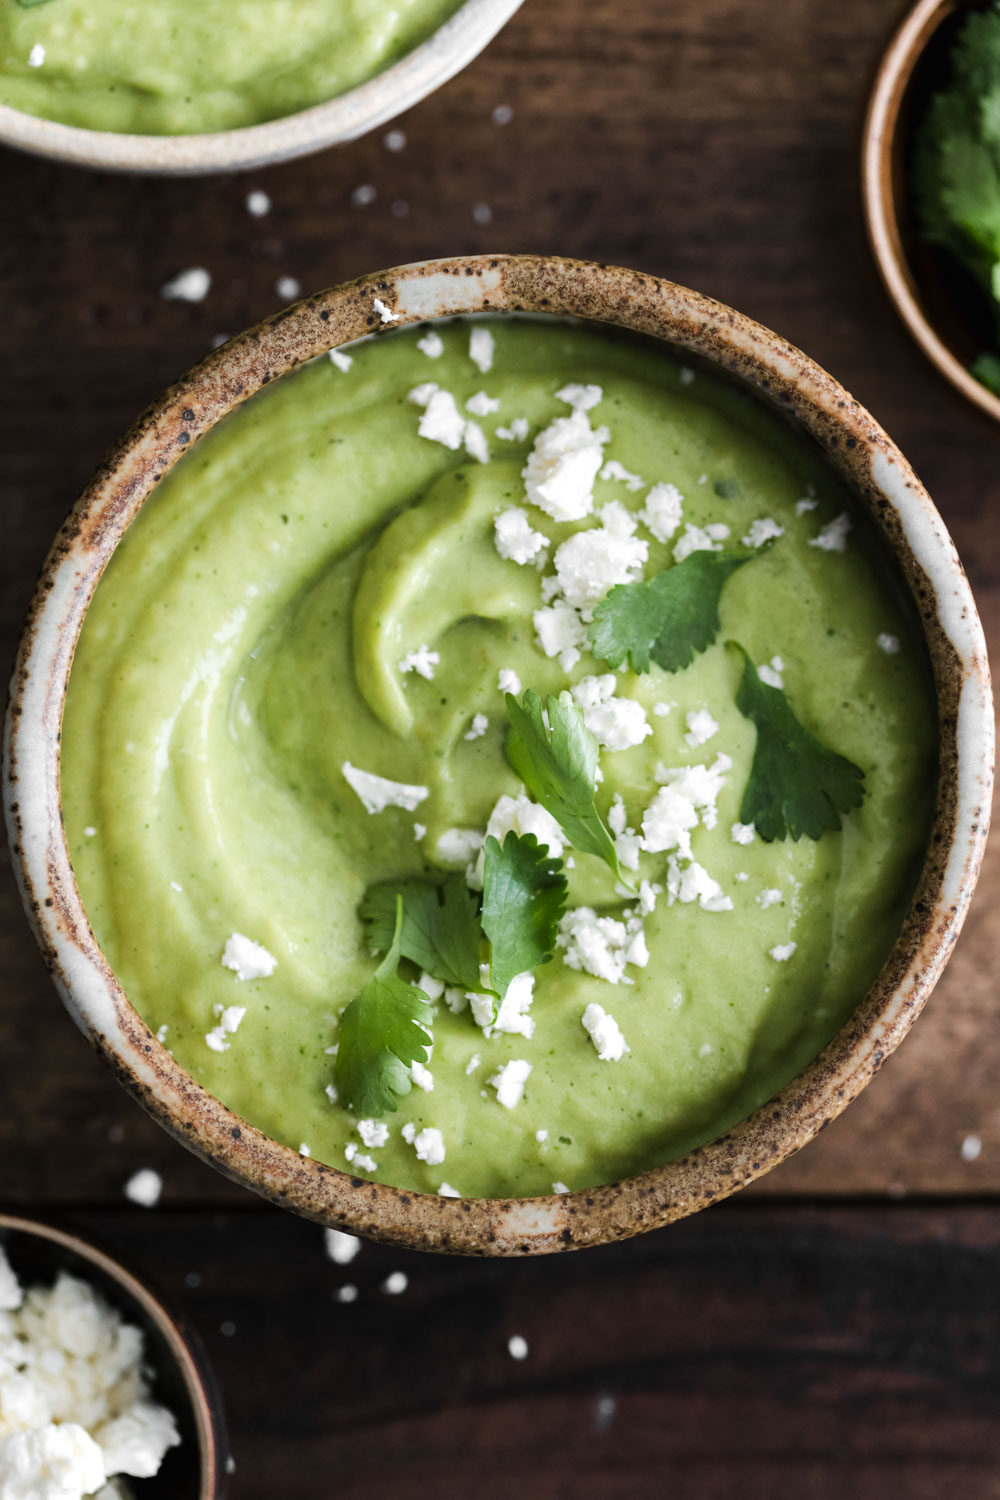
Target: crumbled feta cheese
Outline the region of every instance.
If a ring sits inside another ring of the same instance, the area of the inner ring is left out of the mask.
[[[412,1142],[417,1158],[429,1165],[439,1165],[445,1160],[446,1150],[442,1133],[439,1129],[432,1127],[426,1127],[416,1134]]]
[[[513,1335],[508,1340],[508,1352],[513,1359],[520,1361],[526,1358],[528,1353],[528,1345],[526,1339],[520,1335]]]
[[[477,1070],[481,1063],[481,1055],[478,1053],[474,1053],[466,1066],[465,1072],[466,1076],[471,1076],[471,1074]]]
[[[172,301],[200,302],[206,297],[211,285],[211,277],[209,272],[201,267],[190,267],[180,272],[160,288],[160,295],[163,300]]]
[[[753,842],[755,835],[755,825],[736,822],[731,825],[731,841],[740,845],[748,845]]]
[[[533,834],[552,858],[559,858],[563,853],[564,839],[561,828],[556,819],[538,804],[521,792],[516,798],[505,794],[499,798],[490,815],[484,839],[492,836],[502,844],[508,832],[513,831],[520,835]],[[480,850],[478,862],[469,882],[475,889],[482,889],[484,862],[484,853]]]
[[[445,988],[444,982],[422,970],[418,978],[417,986],[427,997],[432,1002],[438,1001],[443,996]]]
[[[509,668],[501,668],[498,673],[498,691],[505,694],[509,693],[518,698],[522,691],[522,684],[517,672]]]
[[[465,404],[466,410],[479,417],[485,417],[498,411],[501,403],[499,399],[489,397],[485,391],[479,391],[467,400]]]
[[[587,412],[600,403],[603,398],[603,391],[601,387],[595,384],[589,384],[569,383],[556,393],[556,399],[570,406],[575,410]]]
[[[400,315],[392,312],[381,299],[376,297],[373,301],[373,311],[378,314],[382,324],[386,324],[400,320]]]
[[[524,972],[511,979],[495,1020],[492,1020],[493,996],[469,996],[474,1018],[484,1029],[488,1036],[496,1033],[519,1034],[529,1039],[534,1035],[535,1023],[528,1013],[532,1003],[535,978],[531,972]],[[476,1001],[485,1002],[484,1006],[477,1006]]]
[[[795,505],[796,515],[800,517],[807,513],[816,509],[819,503],[818,500],[810,496],[798,500]]]
[[[470,728],[463,736],[464,741],[474,741],[483,737],[486,733],[489,725],[489,721],[487,716],[481,713],[476,713],[473,717]]]
[[[608,701],[613,697],[617,683],[616,674],[610,673],[586,676],[570,687],[570,691],[579,706],[586,710]]]
[[[693,748],[703,745],[719,731],[719,725],[705,708],[692,712],[688,712],[686,716],[688,731],[685,736],[686,743]]]
[[[564,600],[557,600],[552,605],[544,606],[534,612],[533,619],[538,645],[547,657],[558,657],[563,670],[568,672],[580,660],[581,650],[587,643],[587,632],[578,612]]]
[[[236,1006],[216,1006],[217,1025],[205,1035],[205,1041],[211,1050],[221,1053],[229,1050],[230,1046],[227,1036],[235,1034],[246,1014],[246,1007]],[[238,973],[237,980],[244,976]],[[251,977],[262,977],[256,974]]]
[[[658,483],[648,491],[643,509],[639,514],[639,518],[656,540],[665,543],[671,540],[681,523],[683,502],[683,496],[677,487],[670,483]]]
[[[477,423],[467,421],[464,428],[463,439],[466,451],[470,457],[483,464],[489,463],[489,450],[485,435]]]
[[[769,663],[759,666],[757,670],[760,680],[771,687],[781,690],[784,686],[783,677],[784,664],[782,658],[778,656],[774,656]]]
[[[84,827],[83,831],[84,835],[89,838],[96,836],[97,830],[95,826],[88,825]]]
[[[80,1423],[62,1421],[24,1430],[15,1430],[0,1439],[0,1497],[4,1500],[78,1500],[85,1495],[91,1495],[105,1483],[107,1472],[101,1448]]]
[[[531,527],[527,513],[522,507],[512,506],[496,516],[494,523],[496,549],[501,557],[522,565],[535,562],[543,555],[549,544],[548,538]]]
[[[411,1065],[410,1071],[413,1084],[425,1092],[433,1092],[435,1087],[433,1075],[427,1067],[417,1059]]]
[[[244,202],[247,212],[253,217],[259,218],[265,216],[271,211],[272,203],[268,194],[261,190],[253,190],[246,195]]]
[[[522,442],[526,440],[529,432],[529,421],[525,418],[514,418],[508,427],[498,426],[495,430],[495,436],[503,441]]]
[[[495,1088],[498,1103],[506,1108],[511,1109],[521,1102],[526,1082],[532,1071],[532,1065],[524,1059],[512,1059],[504,1065],[488,1080],[489,1086]]]
[[[783,945],[777,945],[769,950],[769,956],[777,962],[785,962],[790,959],[796,950],[797,944],[793,941]]]
[[[465,438],[467,424],[451,393],[438,389],[431,394],[426,404],[418,426],[418,436],[439,443],[452,451],[459,450]]]
[[[809,545],[825,551],[834,551],[842,553],[846,551],[847,536],[852,527],[851,517],[847,512],[843,512],[831,522],[821,529],[817,536],[809,539]]]
[[[721,752],[711,766],[703,764],[677,768],[656,767],[655,776],[657,783],[671,785],[689,799],[695,807],[701,811],[702,821],[706,827],[713,828],[717,821],[716,802],[723,785],[725,777],[732,768],[732,758]]]
[[[337,1265],[347,1265],[360,1253],[362,1246],[360,1238],[347,1232],[332,1228],[325,1228],[324,1233],[324,1243],[327,1256]]]
[[[381,1285],[381,1290],[388,1295],[398,1295],[403,1293],[408,1285],[408,1277],[404,1272],[396,1271],[385,1278]]]
[[[167,1449],[178,1441],[176,1424],[170,1412],[148,1401],[138,1401],[97,1429],[95,1436],[103,1456],[106,1472],[111,1475],[120,1474],[140,1478],[151,1478],[158,1472]]]
[[[345,1148],[344,1154],[348,1163],[355,1169],[372,1173],[377,1170],[377,1161],[368,1154],[361,1153],[357,1145],[351,1141]]]
[[[900,641],[897,635],[889,633],[880,633],[877,638],[877,644],[879,649],[885,654],[890,655],[898,654],[900,650]]]
[[[439,334],[432,330],[416,341],[417,348],[428,358],[437,359],[444,353],[444,344]]]
[[[227,940],[221,959],[222,966],[235,972],[237,982],[260,979],[273,975],[278,960],[262,945],[235,931]]]
[[[0,1313],[15,1311],[22,1305],[23,1297],[23,1290],[10,1264],[2,1244],[0,1244]]]
[[[558,926],[557,943],[565,951],[564,962],[569,968],[585,971],[611,984],[632,983],[624,971],[630,962],[643,968],[649,959],[644,944],[636,944],[636,938],[642,935],[642,921],[634,916],[623,922],[611,917],[599,917],[591,907],[581,906],[568,910]]]
[[[668,861],[667,890],[670,904],[677,900],[683,904],[698,903],[701,909],[707,912],[722,912],[734,910],[731,898],[723,894],[721,885],[697,862],[693,860],[682,869],[678,860],[672,855]]]
[[[440,388],[436,382],[428,381],[417,385],[408,392],[406,399],[410,402],[421,407],[426,407],[434,395]]]
[[[602,747],[612,751],[619,751],[639,745],[653,731],[647,720],[643,706],[633,699],[613,697],[584,711],[585,726],[595,735]]]
[[[463,867],[478,854],[484,842],[485,836],[482,831],[471,829],[454,828],[446,830],[439,836],[436,847],[436,854],[439,861],[450,866]]]
[[[593,511],[593,485],[603,462],[603,444],[607,439],[606,429],[592,430],[586,412],[574,409],[569,417],[557,418],[539,434],[522,472],[528,499],[557,521],[582,520]]]
[[[782,895],[780,889],[774,888],[765,888],[756,898],[756,902],[762,909],[766,909],[773,905],[781,903]]]
[[[783,536],[786,529],[770,517],[764,517],[751,522],[748,532],[742,539],[743,545],[749,548],[758,548],[770,540]]]
[[[495,341],[492,334],[486,327],[474,327],[470,332],[469,358],[482,373],[487,373],[492,367],[495,349]]]
[[[676,563],[680,563],[693,553],[700,550],[716,551],[721,550],[721,539],[713,536],[711,528],[703,528],[689,523],[674,548],[673,556]]]
[[[382,1122],[371,1119],[358,1120],[356,1127],[358,1133],[364,1146],[369,1149],[378,1149],[385,1145],[389,1137],[389,1127]]]
[[[158,1172],[150,1168],[143,1168],[134,1173],[126,1182],[123,1190],[125,1195],[131,1202],[146,1208],[154,1208],[162,1195],[163,1179]]]
[[[682,787],[670,785],[659,790],[644,812],[642,822],[642,848],[648,852],[655,853],[677,850],[684,857],[691,857],[690,831],[699,824],[698,809]]]
[[[445,1003],[449,1011],[453,1014],[461,1014],[468,1006],[467,994],[460,988],[450,986],[445,988],[444,997]]]
[[[355,1284],[345,1283],[335,1290],[335,1296],[338,1301],[345,1304],[352,1303],[358,1299],[358,1289]]]
[[[353,357],[336,348],[328,350],[329,358],[336,368],[343,372],[347,372],[351,367],[353,363]]]
[[[623,482],[629,491],[634,492],[644,488],[645,482],[642,477],[628,470],[617,460],[612,459],[605,462],[598,476],[601,480],[609,482]]]
[[[552,1190],[555,1195],[566,1195],[570,1193],[570,1189],[567,1185],[560,1181],[555,1181],[552,1185]]]
[[[392,806],[412,813],[429,795],[429,787],[399,783],[356,768],[349,762],[343,762],[342,773],[365,807],[367,813],[376,814]]]
[[[461,1193],[456,1189],[446,1182],[442,1182],[438,1190],[438,1195],[443,1197],[456,1198],[461,1197]]]
[[[665,717],[669,715],[675,705],[664,702],[659,702],[653,706],[653,714],[658,717]]]
[[[555,554],[554,563],[560,592],[570,605],[583,612],[605,597],[613,586],[630,582],[640,575],[648,556],[648,542],[629,535],[618,535],[606,526],[602,526],[578,532],[560,545]]]
[[[440,663],[440,653],[431,649],[428,644],[423,643],[415,651],[407,653],[399,663],[399,671],[404,674],[415,672],[426,680],[433,680],[436,666]]]
[[[581,1018],[582,1025],[589,1035],[598,1054],[599,1059],[603,1061],[618,1061],[630,1050],[616,1020],[599,1005],[591,1002],[586,1008]]]
[[[535,1141],[541,1144],[547,1142],[549,1135],[548,1129],[538,1129],[535,1133]]]
[[[46,59],[46,50],[43,44],[39,43],[34,43],[31,48],[28,57],[28,67],[37,68],[42,66]]]
[[[415,841],[419,842],[423,840],[427,832],[427,826],[418,822],[414,822],[413,827],[413,833]]]
[[[330,1104],[335,1106],[338,1102],[338,1093],[336,1087],[332,1084],[327,1084],[324,1089],[326,1095]],[[330,1053],[333,1049],[324,1049],[326,1053]]]

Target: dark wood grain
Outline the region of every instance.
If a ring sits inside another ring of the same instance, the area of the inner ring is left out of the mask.
[[[515,1500],[632,1500],[668,1494],[683,1500],[760,1500],[1000,1495],[997,1278],[1000,1225],[1000,1037],[995,1004],[1000,852],[994,850],[951,968],[911,1038],[860,1100],[819,1141],[737,1202],[640,1242],[548,1263],[486,1266],[366,1249],[350,1273],[362,1296],[349,1307],[331,1298],[342,1275],[323,1258],[319,1231],[263,1208],[175,1146],[117,1087],[66,1019],[30,941],[6,866],[0,872],[0,1198],[65,1208],[144,1264],[197,1316],[218,1366],[235,1435],[237,1500],[312,1497]],[[211,345],[274,310],[278,276],[295,275],[307,291],[393,263],[470,250],[549,250],[623,263],[692,284],[782,331],[838,376],[883,421],[929,485],[964,555],[993,645],[1000,644],[999,432],[951,392],[911,345],[884,297],[865,246],[857,196],[857,140],[866,86],[900,8],[899,0],[629,0],[530,0],[474,66],[403,119],[407,148],[390,154],[379,135],[309,160],[231,180],[156,182],[87,175],[0,153],[0,507],[0,652],[9,662],[34,574],[59,521],[102,453],[148,400]],[[120,1187],[143,1164],[165,1174],[165,1206],[149,1214],[124,1206]],[[208,267],[214,287],[199,307],[164,303],[158,288],[187,265]],[[403,1298],[385,1298],[377,1283],[397,1266],[412,1278]],[[273,213],[257,221],[243,207],[251,186],[271,194]],[[529,1338],[530,1358],[518,1365],[505,1351],[511,1332]],[[960,1143],[971,1132],[983,1139],[978,1160],[962,1161]],[[369,207],[351,206],[359,184],[378,190]],[[508,126],[491,122],[497,104],[514,108]]]

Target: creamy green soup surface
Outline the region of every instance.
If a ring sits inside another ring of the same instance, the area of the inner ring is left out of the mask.
[[[384,335],[286,377],[243,406],[187,453],[128,530],[94,596],[71,675],[63,738],[63,798],[72,858],[95,933],[132,1001],[179,1061],[232,1110],[286,1144],[357,1175],[433,1193],[528,1195],[596,1185],[661,1164],[709,1140],[768,1100],[822,1050],[869,988],[899,929],[927,840],[936,764],[936,723],[928,659],[890,562],[845,488],[808,444],[745,392],[647,342],[568,323],[494,319]],[[340,1014],[376,969],[357,908],[370,884],[465,871],[475,887],[477,846],[489,831],[532,831],[568,864],[569,906],[555,956],[518,989],[498,1027],[459,991],[434,986],[433,1053],[395,1112],[360,1122],[332,1092]],[[864,804],[819,838],[763,840],[740,816],[758,731],[735,703],[742,667],[735,639],[809,732],[864,770]],[[755,555],[724,584],[718,637],[683,670],[614,671],[589,653],[588,618],[613,583],[655,577],[703,549]],[[509,723],[503,691],[573,692],[601,746],[597,805],[616,838],[630,892],[595,855],[574,851],[524,790],[504,755]]]
[[[14,0],[0,0],[0,102],[37,116],[88,129],[145,134],[190,134],[242,127],[285,116],[340,95],[383,70],[428,37],[458,8],[459,0],[240,0],[80,0],[49,0],[25,6]]]

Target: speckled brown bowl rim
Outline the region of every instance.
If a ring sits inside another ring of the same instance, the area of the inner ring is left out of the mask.
[[[137,1306],[162,1338],[180,1374],[193,1412],[199,1450],[199,1473],[198,1500],[220,1500],[226,1489],[226,1441],[220,1401],[202,1349],[193,1347],[192,1338],[183,1325],[138,1277],[106,1250],[76,1230],[16,1212],[0,1210],[0,1230],[45,1240],[81,1259],[118,1285]]]
[[[543,256],[494,256],[420,263],[366,277],[301,301],[215,351],[151,407],[98,471],[56,539],[33,597],[16,664],[5,741],[5,802],[15,867],[38,940],[69,1010],[128,1089],[179,1140],[234,1180],[304,1216],[396,1244],[460,1254],[515,1255],[555,1251],[621,1239],[675,1220],[750,1183],[809,1141],[860,1092],[908,1030],[943,969],[964,919],[980,866],[989,818],[993,763],[993,714],[985,641],[968,583],[943,522],[906,461],[879,426],[829,375],[780,337],[726,307],[670,282],[619,268]],[[435,1198],[354,1177],[282,1146],[226,1109],[171,1057],[130,1005],[92,935],[74,879],[59,808],[59,741],[64,695],[76,640],[92,592],[121,534],[161,477],[218,419],[267,383],[338,344],[429,318],[520,311],[596,320],[651,335],[730,371],[810,434],[866,506],[898,560],[920,615],[935,674],[941,730],[941,768],[931,846],[903,930],[871,991],[828,1048],[773,1101],[722,1137],[674,1162],[625,1181],[563,1196],[507,1200]],[[399,319],[384,325],[372,307],[377,296]]]
[[[884,285],[908,331],[935,366],[962,395],[1000,422],[1000,398],[983,386],[951,350],[928,319],[903,245],[897,190],[899,186],[895,169],[896,139],[904,96],[921,56],[943,22],[958,9],[959,0],[919,0],[897,29],[882,59],[867,108],[862,137],[861,173],[864,214],[869,242]]]
[[[60,123],[0,104],[0,144],[53,160],[102,170],[177,176],[239,171],[284,161],[356,139],[410,109],[457,74],[483,50],[519,8],[524,0],[465,0],[461,7],[428,37],[397,61],[360,85],[311,108],[253,126],[193,135],[144,135],[93,130]]]

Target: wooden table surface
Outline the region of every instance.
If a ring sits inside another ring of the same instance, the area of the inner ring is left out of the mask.
[[[802,1497],[1000,1497],[1000,1037],[994,980],[1000,847],[994,843],[967,927],[946,976],[911,1037],[862,1098],[811,1147],[736,1200],[640,1241],[554,1260],[513,1264],[452,1261],[367,1247],[346,1274],[324,1258],[320,1231],[260,1204],[187,1155],[130,1103],[65,1017],[30,941],[8,870],[0,878],[0,1200],[61,1212],[120,1247],[191,1312],[217,1365],[231,1426],[237,1499],[449,1500]],[[390,153],[382,135],[297,163],[232,179],[161,182],[88,175],[0,153],[0,505],[0,636],[9,663],[35,572],[62,516],[105,449],[154,395],[212,344],[275,309],[277,278],[293,276],[307,291],[395,263],[466,251],[554,251],[641,268],[695,286],[781,331],[844,382],[896,438],[937,500],[971,576],[992,645],[1000,644],[998,430],[944,385],[911,344],[884,296],[866,248],[858,203],[857,147],[864,96],[900,0],[529,0],[484,57],[400,121],[407,145]],[[213,289],[199,306],[162,301],[158,288],[191,264],[210,270]],[[162,1205],[150,1212],[126,1204],[121,1184],[139,1166],[154,1166],[166,1180]],[[267,218],[250,218],[243,198],[259,186],[274,200]],[[407,1292],[390,1298],[378,1286],[396,1268],[409,1275]],[[361,1288],[351,1306],[333,1296],[346,1278]],[[523,1363],[506,1353],[515,1332],[530,1343]],[[974,1161],[960,1151],[969,1135],[983,1143]],[[351,200],[360,185],[377,189],[364,207]],[[509,124],[493,123],[496,105],[514,110]]]

